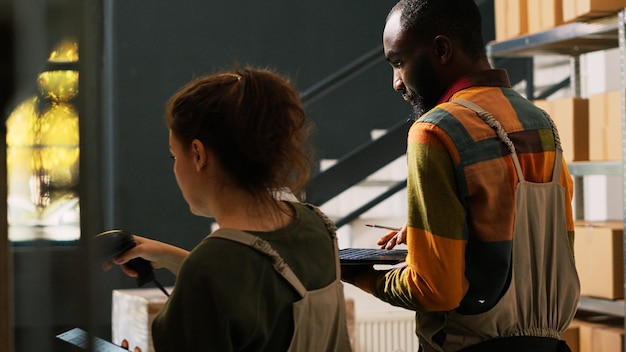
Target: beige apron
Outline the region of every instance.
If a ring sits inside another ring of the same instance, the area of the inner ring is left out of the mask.
[[[491,115],[472,102],[458,99],[454,102],[475,111],[488,125],[496,130],[497,135],[507,146],[511,154],[519,181],[516,188],[516,213],[513,238],[511,283],[505,294],[493,308],[486,312],[474,315],[463,315],[454,311],[417,314],[417,334],[425,351],[455,351],[490,339],[514,336],[538,336],[559,339],[575,315],[579,299],[580,286],[567,233],[564,194],[564,190],[559,183],[562,151],[558,134],[551,119],[546,115],[552,126],[556,147],[555,163],[551,182],[545,183],[534,183],[525,181],[514,146],[500,125]],[[435,342],[441,340],[443,331],[443,344]]]
[[[208,237],[218,237],[241,243],[257,250],[268,256],[277,272],[285,278],[303,298],[293,304],[294,332],[288,352],[316,351],[323,352],[347,352],[352,350],[347,329],[345,301],[343,287],[340,280],[341,276],[337,239],[335,233],[334,226],[328,218],[315,207],[308,206],[322,217],[333,240],[335,255],[336,279],[329,285],[320,289],[308,291],[295,274],[268,242],[247,232],[229,229],[218,230]]]

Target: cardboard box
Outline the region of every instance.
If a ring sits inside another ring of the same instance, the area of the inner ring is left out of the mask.
[[[595,329],[614,328],[623,328],[624,322],[622,317],[598,315],[574,320],[569,326],[577,328],[579,332],[578,341],[578,352],[597,352],[596,346],[604,344],[602,342],[597,342],[596,339],[602,339],[604,334],[595,334]],[[575,352],[571,344],[570,346],[568,341],[571,350]],[[622,351],[618,349],[614,351]]]
[[[554,100],[536,100],[533,103],[548,113],[555,123],[559,134],[563,151],[563,156],[566,161],[585,161],[589,160],[589,112],[588,99],[580,98],[563,98]]]
[[[589,97],[589,159],[593,161],[604,161],[608,160],[621,161],[622,157],[621,96],[621,91],[613,91],[605,93],[593,95]]]
[[[626,8],[626,0],[563,0],[563,18],[564,22],[585,21],[594,18],[609,16],[618,12],[622,8]]]
[[[592,330],[592,351],[597,352],[618,352],[624,350],[624,326],[614,326],[610,327],[600,327]]]
[[[609,299],[619,299],[624,298],[624,266],[623,239],[624,225],[623,221],[589,222],[577,221],[575,229],[575,238],[574,245],[575,261],[581,286],[581,295]]]
[[[152,343],[151,330],[152,321],[167,299],[163,292],[155,288],[148,288],[144,289],[121,289],[113,291],[112,304],[112,341],[118,345],[123,339],[128,340],[131,350],[136,346],[140,348],[143,352],[154,352],[154,348]],[[172,288],[167,288],[168,292],[172,292]]]
[[[553,105],[551,101],[547,100],[535,100],[531,102],[533,103],[533,104],[546,112],[552,117],[553,113]]]
[[[528,33],[535,33],[551,29],[563,23],[563,7],[562,0],[527,0],[528,26]]]
[[[565,340],[565,341],[572,352],[579,352],[580,328],[576,321],[573,321],[570,325],[561,336],[561,339]]]
[[[509,39],[528,33],[528,9],[527,0],[494,0],[495,25],[496,29],[496,40],[501,41]]]

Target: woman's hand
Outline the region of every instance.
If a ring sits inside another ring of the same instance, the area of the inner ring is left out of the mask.
[[[129,344],[127,340],[125,338],[123,341],[122,339],[121,346],[122,348],[129,349]],[[139,347],[135,347],[133,350],[133,352],[142,352],[140,348]]]
[[[401,244],[406,244],[406,238],[407,226],[406,224],[398,231],[391,231],[386,234],[380,238],[377,242],[381,249],[393,249],[396,245]]]
[[[133,259],[140,257],[149,261],[154,268],[166,268],[177,276],[182,263],[189,253],[188,251],[169,244],[135,235],[132,236],[137,246],[130,249],[114,260],[103,263],[103,269],[107,271],[115,264],[120,265],[124,273],[132,277],[137,277],[138,273],[124,264]]]

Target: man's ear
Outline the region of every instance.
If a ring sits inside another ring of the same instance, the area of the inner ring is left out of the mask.
[[[208,155],[207,150],[202,142],[197,139],[193,139],[191,147],[191,151],[194,164],[197,171],[201,171],[208,163]]]
[[[434,38],[433,42],[435,54],[439,63],[442,65],[444,65],[450,61],[452,57],[453,53],[453,46],[451,40],[447,36],[439,35]]]

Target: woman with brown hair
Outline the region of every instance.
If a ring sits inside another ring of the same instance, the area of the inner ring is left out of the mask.
[[[202,77],[191,81],[172,96],[167,105],[165,121],[170,131],[169,141],[176,179],[184,198],[195,215],[214,218],[220,228],[207,237],[190,252],[164,243],[134,235],[137,245],[114,261],[130,276],[137,273],[122,264],[139,256],[150,261],[155,268],[166,268],[178,276],[170,298],[155,318],[152,328],[153,341],[156,351],[350,351],[347,335],[343,289],[339,277],[338,252],[334,226],[317,208],[297,201],[280,200],[279,194],[298,194],[308,180],[311,164],[309,138],[311,122],[304,111],[298,94],[286,79],[270,71],[245,68]]]

